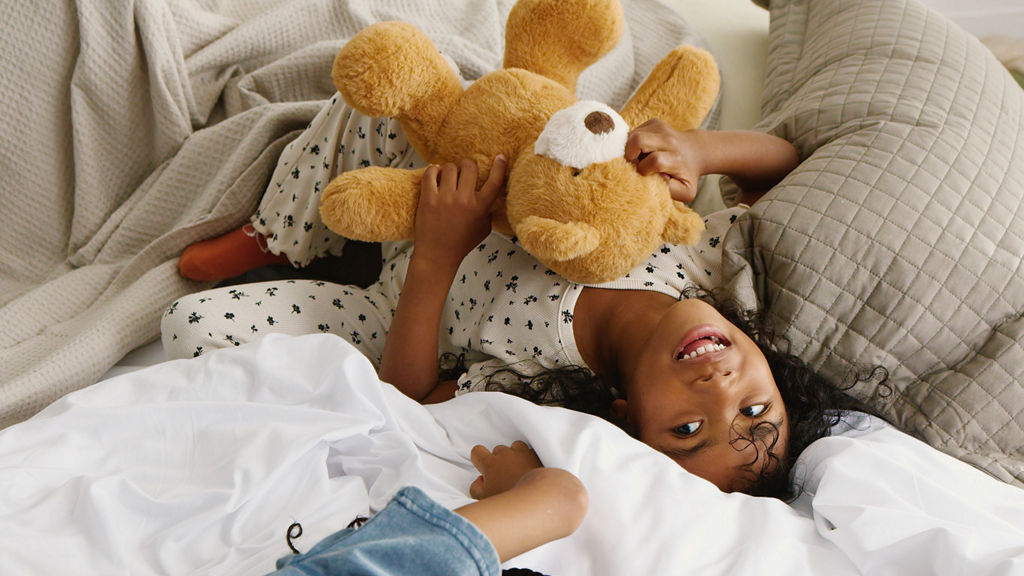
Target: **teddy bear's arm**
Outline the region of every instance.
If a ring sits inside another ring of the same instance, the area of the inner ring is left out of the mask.
[[[327,227],[336,233],[347,238],[369,242],[392,241],[412,238],[421,179],[425,169],[411,170],[376,167],[367,168],[346,172],[333,179],[323,191],[320,210],[322,220]]]
[[[718,94],[720,83],[718,69],[713,57],[707,51],[688,45],[682,45],[675,48],[659,62],[623,108],[621,115],[633,129],[652,118],[659,118],[677,130],[687,130],[699,127],[711,109]]]
[[[334,61],[332,77],[336,87],[348,104],[363,114],[376,117],[398,117],[411,144],[427,161],[436,161],[438,145],[436,139],[444,120],[463,92],[458,76],[453,68],[424,33],[413,25],[401,22],[382,22],[370,26],[358,33],[341,48]]]

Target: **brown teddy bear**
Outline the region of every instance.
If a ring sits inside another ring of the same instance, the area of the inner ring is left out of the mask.
[[[507,20],[504,68],[488,73],[464,90],[456,73],[423,32],[404,22],[386,22],[369,26],[351,39],[336,56],[332,75],[336,87],[349,105],[367,115],[396,117],[424,161],[437,164],[471,158],[479,166],[481,180],[486,177],[493,158],[502,153],[509,160],[506,193],[494,209],[494,229],[517,237],[520,244],[542,263],[567,278],[580,283],[597,283],[621,277],[664,242],[694,244],[703,229],[703,219],[683,203],[672,201],[666,182],[657,173],[642,177],[623,154],[629,129],[657,117],[679,130],[696,128],[713,105],[720,81],[714,60],[707,52],[685,44],[672,50],[654,69],[618,114],[604,104],[575,99],[576,82],[581,72],[611,50],[622,35],[623,15],[618,0],[519,0]],[[339,235],[363,241],[411,239],[423,170],[371,167],[339,174],[324,190],[320,209],[323,222]]]

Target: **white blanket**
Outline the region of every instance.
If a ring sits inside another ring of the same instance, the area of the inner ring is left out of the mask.
[[[346,38],[375,21],[401,19],[418,24],[469,80],[501,65],[505,18],[514,0],[250,0],[235,2],[200,2],[193,0],[0,0],[0,79],[0,256],[0,427],[22,420],[63,394],[93,382],[128,351],[158,337],[160,313],[176,298],[204,287],[179,277],[175,260],[187,244],[239,227],[253,213],[282,148],[303,129],[334,90],[329,76],[333,58]],[[658,59],[679,43],[697,41],[677,13],[653,0],[623,0],[627,22],[623,39],[613,52],[583,74],[579,95],[620,105]]]
[[[191,360],[166,363],[111,379],[66,396],[34,417],[0,432],[0,547],[4,574],[260,574],[272,570],[276,558],[288,553],[284,531],[295,520],[305,530],[296,543],[302,551],[359,515],[380,508],[399,487],[412,484],[453,508],[469,501],[466,489],[476,475],[467,459],[471,446],[526,440],[547,464],[575,472],[590,490],[591,506],[582,527],[571,537],[542,547],[509,562],[554,575],[762,574],[1020,574],[1024,569],[1024,491],[995,480],[877,422],[863,422],[839,436],[812,445],[800,462],[805,492],[794,508],[775,500],[724,494],[604,421],[562,409],[540,407],[502,393],[476,393],[424,408],[378,380],[369,363],[343,340],[329,335],[290,337],[271,335],[256,343]]]

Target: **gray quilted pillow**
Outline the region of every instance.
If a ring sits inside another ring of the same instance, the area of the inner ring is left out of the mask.
[[[978,40],[915,0],[772,0],[771,32],[760,128],[795,142],[805,161],[745,217],[726,237],[728,266],[736,286],[755,286],[756,296],[786,330],[794,351],[836,381],[848,379],[853,367],[886,366],[898,393],[889,414],[898,424],[945,451],[985,469],[1004,480],[1024,484],[1024,92]]]

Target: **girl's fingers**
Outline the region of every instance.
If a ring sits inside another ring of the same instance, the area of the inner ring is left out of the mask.
[[[696,192],[693,187],[682,181],[675,178],[668,178],[667,181],[670,194],[673,200],[689,203],[693,201],[696,196]]]
[[[459,172],[458,168],[455,164],[447,163],[442,166],[440,171],[439,188],[445,190],[454,190],[457,188]]]
[[[483,476],[478,476],[471,484],[469,488],[469,493],[471,497],[478,500],[485,496],[484,489],[484,480]]]
[[[625,156],[628,161],[635,162],[653,151],[669,149],[671,145],[671,134],[666,123],[657,119],[651,119],[631,131],[628,136],[625,151]]]
[[[625,148],[625,157],[628,162],[636,162],[644,152],[645,148],[645,142],[647,139],[645,133],[633,131],[629,134]]]
[[[480,189],[479,194],[480,199],[489,207],[496,200],[500,193],[504,182],[507,165],[507,159],[502,155],[498,155],[492,163],[487,179]]]
[[[439,184],[439,167],[435,165],[430,165],[425,170],[421,180],[421,192],[436,192]]]
[[[482,445],[476,445],[471,450],[470,456],[471,462],[476,469],[482,473],[485,471],[483,469],[485,460],[491,455],[491,451]]]
[[[464,159],[459,162],[458,179],[458,188],[461,193],[470,195],[475,193],[478,174],[478,168],[475,162],[470,159]]]
[[[656,151],[647,155],[638,161],[636,165],[639,173],[644,176],[654,173],[672,173],[671,169],[670,156],[668,152]]]

